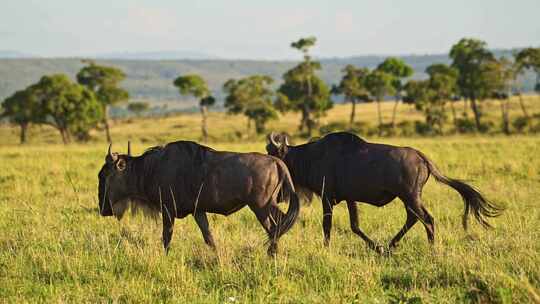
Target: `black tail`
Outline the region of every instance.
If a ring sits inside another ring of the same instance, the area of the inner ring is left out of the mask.
[[[279,196],[289,198],[289,206],[287,212],[283,217],[279,216],[276,220],[278,225],[274,226],[277,230],[277,234],[274,234],[275,230],[270,233],[275,236],[273,237],[280,238],[284,234],[290,230],[296,221],[300,212],[300,203],[298,195],[296,194],[294,186],[288,170],[284,164],[280,164],[278,167],[280,177],[282,181],[282,188]]]
[[[467,230],[469,213],[472,212],[477,221],[485,228],[491,228],[491,225],[487,222],[486,218],[491,218],[499,216],[504,211],[503,207],[499,206],[488,200],[476,189],[460,180],[447,177],[439,171],[432,161],[429,160],[424,154],[419,151],[417,151],[420,157],[424,160],[428,167],[430,173],[434,176],[436,180],[449,186],[456,190],[461,196],[465,205],[464,215],[462,221],[464,229]]]

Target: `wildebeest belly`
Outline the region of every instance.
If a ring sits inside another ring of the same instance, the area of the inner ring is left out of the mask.
[[[394,188],[390,186],[395,183],[395,175],[392,174],[392,168],[389,168],[389,163],[386,158],[373,158],[368,155],[356,154],[342,159],[336,166],[335,179],[335,190],[336,200],[342,200],[363,202],[378,206],[384,206],[395,198],[396,194],[388,190]]]

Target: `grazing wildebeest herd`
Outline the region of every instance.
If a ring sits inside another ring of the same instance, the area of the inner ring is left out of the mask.
[[[370,143],[351,133],[339,132],[330,134],[305,144],[294,146],[290,145],[286,134],[269,133],[266,149],[269,154],[217,151],[190,141],[179,141],[151,148],[139,156],[131,156],[129,144],[127,154],[112,153],[110,146],[99,174],[99,209],[102,216],[115,216],[120,220],[129,202],[156,213],[160,213],[163,221],[163,245],[167,253],[171,241],[175,219],[193,215],[206,243],[214,249],[215,245],[210,229],[206,213],[229,215],[247,206],[253,211],[267,234],[269,243],[268,254],[272,256],[277,252],[277,242],[294,224],[299,214],[300,204],[295,188],[302,192],[318,195],[321,199],[323,210],[324,245],[329,246],[333,207],[343,201],[347,201],[351,230],[366,242],[368,247],[382,254],[396,247],[401,239],[414,224],[420,220],[426,229],[428,241],[433,245],[435,234],[434,219],[422,203],[421,196],[423,187],[431,174],[436,180],[453,188],[460,194],[464,202],[463,226],[466,230],[470,212],[483,227],[490,227],[486,219],[500,215],[503,209],[484,198],[481,193],[462,181],[444,176],[424,154],[412,148]],[[386,247],[377,244],[359,228],[357,202],[382,207],[398,197],[404,203],[407,216],[405,224]],[[278,207],[278,203],[289,199],[288,213],[283,213]]]

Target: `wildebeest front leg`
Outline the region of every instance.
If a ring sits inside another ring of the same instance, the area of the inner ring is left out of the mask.
[[[357,204],[356,202],[348,201],[347,204],[348,209],[349,213],[351,230],[361,238],[368,244],[369,248],[379,251],[378,247],[377,246],[374,241],[373,241],[359,228],[358,219],[358,215]]]
[[[206,244],[212,248],[214,249],[216,248],[213,237],[210,230],[208,221],[207,216],[205,212],[198,212],[193,215],[195,219],[197,224],[201,231]]]
[[[333,205],[332,205],[331,201],[327,198],[322,198],[323,212],[323,224],[324,240],[324,244],[327,248],[328,247],[330,242],[330,237],[332,226]]]
[[[175,219],[175,215],[171,213],[171,209],[166,207],[168,206],[164,202],[162,205],[162,209],[163,231],[162,236],[163,240],[163,244],[166,254],[168,254],[170,243],[172,238]]]

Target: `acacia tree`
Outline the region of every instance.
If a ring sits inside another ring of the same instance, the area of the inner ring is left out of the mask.
[[[307,63],[302,63],[286,72],[283,77],[284,81],[278,89],[278,94],[274,104],[276,108],[283,113],[289,111],[302,112],[301,122],[299,128],[300,131],[307,130],[306,135],[311,137],[312,129],[318,124],[317,120],[321,117],[334,105],[330,97],[330,89],[323,80],[313,74],[310,78],[309,93],[303,74],[303,65]]]
[[[223,86],[223,90],[227,93],[224,106],[229,114],[244,114],[248,120],[248,127],[250,121],[254,121],[256,133],[261,134],[265,132],[265,126],[268,121],[273,119],[277,119],[277,113],[272,104],[275,94],[270,87],[273,82],[272,78],[268,76],[258,75],[254,75],[239,80],[231,79],[226,82]]]
[[[23,144],[27,142],[27,132],[28,128],[31,123],[39,123],[43,121],[43,112],[38,99],[35,95],[31,86],[27,88],[16,92],[5,100],[2,104],[3,111],[0,115],[0,117],[7,117],[11,123],[17,124],[20,128],[20,143]]]
[[[366,88],[374,98],[377,104],[378,122],[379,136],[381,136],[383,132],[383,121],[381,111],[380,104],[384,97],[388,95],[393,95],[395,92],[395,88],[393,84],[394,78],[393,76],[383,71],[377,69],[372,71],[367,75],[366,80]]]
[[[422,112],[425,116],[426,122],[430,132],[434,131],[440,134],[443,134],[443,125],[446,117],[444,109],[443,110],[445,99],[441,98],[436,87],[440,85],[439,81],[443,81],[438,76],[424,80],[410,80],[404,87],[404,91],[405,95],[403,99],[405,102],[414,104],[416,109]]]
[[[208,108],[215,104],[215,98],[210,95],[210,91],[205,81],[201,76],[194,74],[190,74],[188,75],[180,76],[174,80],[174,85],[178,88],[181,95],[190,95],[194,97],[199,99],[199,106],[202,118],[201,125],[202,137],[205,142],[208,140],[207,122]]]
[[[454,68],[444,64],[434,64],[427,67],[425,71],[429,76],[429,86],[434,92],[435,97],[441,105],[444,111],[445,102],[449,102],[451,108],[454,127],[457,127],[457,117],[456,112],[453,101],[454,96],[456,96],[457,92],[457,83],[458,71]]]
[[[83,85],[89,89],[94,93],[101,105],[103,114],[103,123],[105,127],[107,142],[112,143],[109,127],[109,116],[108,114],[110,105],[115,105],[127,102],[129,95],[127,91],[119,87],[119,83],[124,80],[126,76],[124,72],[118,68],[107,66],[98,65],[91,61],[83,60],[83,62],[88,64],[79,71],[76,77],[79,84]]]
[[[142,113],[146,112],[149,108],[149,104],[146,102],[131,102],[127,105],[127,109],[131,112],[135,113],[136,116],[140,117]]]
[[[402,60],[394,57],[390,57],[385,59],[382,63],[378,65],[377,69],[393,76],[394,78],[392,82],[393,87],[395,92],[395,101],[392,114],[391,126],[394,128],[397,109],[398,105],[401,100],[401,94],[403,89],[403,85],[402,80],[413,75],[414,70]]]
[[[352,128],[354,122],[356,109],[356,104],[358,101],[362,101],[366,102],[369,101],[369,93],[365,85],[365,80],[370,71],[366,68],[357,68],[352,65],[347,65],[342,71],[344,74],[339,84],[332,88],[332,93],[336,94],[340,94],[344,95],[346,102],[350,102],[352,106],[351,111],[349,123],[350,128]]]
[[[502,131],[506,134],[510,134],[509,109],[509,99],[516,73],[515,66],[510,61],[503,57],[499,60],[492,60],[485,66],[486,82],[489,90],[494,98],[499,100],[500,104],[502,121]]]
[[[93,92],[81,85],[72,82],[66,75],[60,74],[43,76],[38,83],[33,86],[34,91],[43,111],[44,118],[43,122],[52,126],[60,132],[62,139],[65,144],[71,142],[71,134],[74,134],[78,140],[85,140],[89,137],[88,133],[90,129],[95,127],[103,118],[102,106],[95,96]]]
[[[522,73],[526,70],[533,70],[536,75],[535,91],[540,95],[540,48],[526,48],[514,55],[516,75]],[[520,105],[523,113],[526,118],[529,119],[528,113],[522,99],[521,92],[519,94]]]
[[[299,131],[307,130],[307,135],[311,136],[312,130],[316,123],[312,116],[313,111],[317,117],[327,110],[330,103],[328,99],[329,95],[329,90],[324,84],[321,79],[316,76],[315,71],[320,70],[321,66],[319,62],[312,61],[308,50],[316,44],[316,37],[307,37],[291,43],[291,47],[303,52],[304,61],[299,64],[295,67],[287,72],[283,77],[285,82],[279,90],[282,95],[287,97],[293,105],[292,109],[301,111],[302,115]],[[324,99],[326,93],[326,100]]]
[[[485,65],[494,59],[493,53],[486,49],[486,43],[480,40],[467,38],[463,38],[459,42],[452,46],[449,54],[452,60],[452,67],[456,68],[459,72],[457,83],[460,91],[463,96],[471,100],[471,107],[473,111],[477,130],[481,130],[481,110],[477,101],[483,100],[488,97],[485,78],[486,78],[486,73]]]

